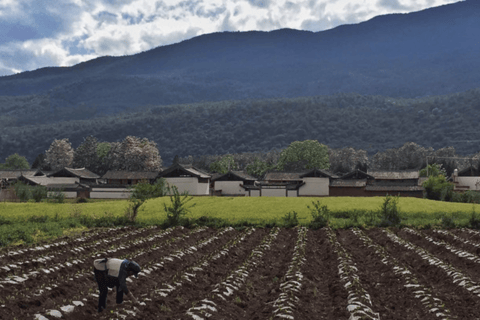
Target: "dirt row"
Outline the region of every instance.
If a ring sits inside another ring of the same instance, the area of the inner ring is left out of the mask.
[[[278,298],[295,250],[298,229],[281,229],[258,261],[251,268],[240,284],[223,300],[210,301],[215,287],[246,262],[273,230],[269,229],[221,230],[208,229],[192,230],[176,228],[163,237],[147,241],[164,229],[122,230],[127,235],[134,232],[141,241],[127,245],[122,242],[101,242],[81,254],[86,257],[85,263],[39,275],[16,285],[4,284],[2,300],[0,304],[0,319],[34,319],[37,313],[50,320],[56,318],[48,314],[50,309],[61,310],[61,306],[76,304],[73,312],[62,312],[64,319],[140,319],[192,319],[186,311],[195,306],[205,306],[205,313],[211,312],[209,319],[275,319],[274,303]],[[368,246],[351,230],[336,230],[335,237],[349,255],[356,268],[359,283],[370,298],[373,310],[382,319],[439,319],[438,313],[428,308],[390,265],[386,264],[372,246]],[[306,235],[305,260],[301,265],[300,290],[295,294],[294,319],[350,319],[348,292],[339,275],[339,259],[328,239],[326,230],[308,230]],[[416,252],[392,240],[383,229],[377,228],[363,231],[375,244],[381,247],[419,281],[419,285],[429,289],[442,302],[453,318],[462,319],[480,318],[479,297],[473,291],[460,286],[441,268],[424,259]],[[139,278],[129,282],[129,288],[143,305],[135,307],[127,296],[123,305],[116,305],[113,289],[108,295],[107,310],[97,314],[98,292],[92,270],[93,259],[116,246],[115,257],[132,258],[144,268]],[[401,230],[391,230],[396,236],[427,251],[437,258],[455,268],[480,285],[480,267],[476,262],[459,256],[446,248],[426,240],[427,236],[474,255],[479,255],[480,235],[463,230],[456,230],[445,233],[417,230],[417,234]],[[59,264],[72,259],[71,246],[66,245],[49,263]],[[27,263],[14,270],[15,276],[31,269],[32,265]],[[166,295],[162,288],[173,288]],[[34,295],[41,287],[43,291],[39,296]],[[111,233],[104,238],[115,238]]]

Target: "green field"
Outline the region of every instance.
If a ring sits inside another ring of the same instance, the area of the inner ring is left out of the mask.
[[[256,198],[244,197],[193,197],[192,203],[196,204],[187,217],[194,221],[201,217],[207,217],[211,220],[221,221],[221,225],[239,226],[243,225],[270,226],[274,224],[281,225],[283,217],[290,211],[297,211],[299,224],[308,225],[312,219],[308,206],[315,200],[327,206],[331,214],[330,225],[334,228],[345,228],[353,226],[368,226],[367,218],[368,212],[378,212],[385,198],[381,197],[336,197],[314,198],[307,197],[295,198],[263,197]],[[2,246],[17,242],[16,238],[24,242],[34,242],[39,239],[60,236],[72,229],[77,230],[86,227],[116,225],[122,224],[121,218],[127,206],[127,200],[101,201],[96,200],[85,203],[16,203],[4,202],[0,203],[0,230],[4,239],[0,241]],[[472,212],[480,213],[480,205],[476,204],[455,203],[405,197],[399,198],[398,206],[402,219],[402,225],[422,228],[445,226],[445,217],[449,217],[455,226],[468,226]],[[137,218],[137,225],[161,225],[165,220],[164,203],[170,205],[170,197],[148,200],[141,208]],[[357,219],[353,219],[352,212],[357,212]]]

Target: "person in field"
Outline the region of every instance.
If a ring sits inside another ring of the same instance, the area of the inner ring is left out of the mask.
[[[126,284],[126,279],[130,276],[134,275],[138,279],[138,273],[142,270],[136,262],[125,259],[124,260],[112,258],[105,258],[103,259],[98,259],[94,260],[94,273],[96,282],[97,282],[100,294],[99,295],[98,312],[103,311],[106,307],[108,288],[116,287],[116,303],[119,304],[123,303],[123,295],[129,295],[129,291]],[[130,296],[137,305],[139,303],[130,291]]]

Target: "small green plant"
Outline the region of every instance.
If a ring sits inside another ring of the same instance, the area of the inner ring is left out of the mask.
[[[312,201],[313,208],[307,205],[308,210],[309,208],[313,219],[310,223],[310,228],[314,229],[314,230],[328,226],[331,217],[331,213],[326,205],[321,205],[320,201],[315,201],[317,202]]]
[[[398,209],[398,204],[399,196],[391,196],[387,194],[385,198],[383,203],[380,208],[380,214],[381,220],[380,225],[381,227],[396,226],[400,224],[401,220],[400,213]]]
[[[179,225],[182,221],[184,216],[189,213],[191,208],[195,206],[195,203],[188,206],[187,205],[194,197],[189,196],[187,192],[184,192],[183,195],[180,194],[176,186],[172,186],[170,189],[172,193],[170,196],[171,205],[167,206],[164,202],[164,210],[167,215],[167,222],[168,226],[175,226]]]
[[[288,212],[283,218],[282,216],[282,223],[285,228],[291,228],[297,226],[299,222],[298,220],[298,216],[297,212],[293,211],[290,211],[292,212]]]

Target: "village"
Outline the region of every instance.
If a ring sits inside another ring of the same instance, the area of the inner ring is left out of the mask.
[[[66,198],[103,199],[127,199],[130,195],[130,187],[142,181],[147,181],[153,184],[158,178],[164,178],[169,185],[175,185],[180,193],[187,193],[193,196],[266,197],[334,197],[338,196],[363,197],[394,195],[422,198],[424,194],[423,183],[428,177],[420,177],[419,170],[367,170],[367,172],[357,169],[340,176],[323,169],[312,169],[299,172],[266,172],[260,180],[242,171],[230,171],[225,174],[206,172],[193,166],[176,163],[160,171],[135,172],[110,170],[101,176],[85,168],[73,168],[65,167],[56,171],[46,171],[38,169],[16,170],[0,170],[0,201],[18,201],[13,185],[18,181],[31,186],[45,186],[49,192],[63,192]],[[454,190],[460,192],[469,190],[480,191],[480,175],[476,167],[469,167],[460,171],[456,169],[449,179],[454,185]]]

